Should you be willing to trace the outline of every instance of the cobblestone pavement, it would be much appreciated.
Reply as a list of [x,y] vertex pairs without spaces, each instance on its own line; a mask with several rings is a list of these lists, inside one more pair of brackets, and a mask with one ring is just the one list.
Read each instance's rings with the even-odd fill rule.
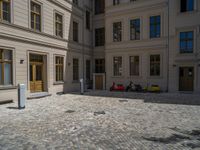
[[40,99],[26,101],[26,110],[20,110],[16,109],[17,103],[8,104],[0,106],[0,149],[5,150],[27,150],[32,149],[36,150],[49,149],[47,150],[55,149],[60,150],[64,149],[75,150],[111,150],[109,149],[118,150],[122,149],[125,150],[165,150],[200,149],[200,107],[199,103],[200,99],[200,95],[180,94],[168,94],[164,93],[160,94],[134,93],[124,93],[96,92],[90,91],[86,95],[70,94],[53,96]]

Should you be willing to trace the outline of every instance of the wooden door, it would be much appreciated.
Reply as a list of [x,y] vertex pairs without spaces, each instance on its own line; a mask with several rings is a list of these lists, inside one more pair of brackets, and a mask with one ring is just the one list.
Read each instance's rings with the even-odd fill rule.
[[182,91],[193,91],[194,87],[194,68],[192,67],[181,67],[179,70],[179,90]]
[[[42,92],[44,88],[43,83],[44,85],[43,78],[43,61],[39,61],[39,58],[38,61],[31,61],[30,64],[30,69],[29,67],[30,71],[30,91],[34,93],[35,92]],[[35,56],[34,58],[36,58]]]
[[98,90],[103,90],[103,76],[101,75],[96,75],[95,78],[95,89]]

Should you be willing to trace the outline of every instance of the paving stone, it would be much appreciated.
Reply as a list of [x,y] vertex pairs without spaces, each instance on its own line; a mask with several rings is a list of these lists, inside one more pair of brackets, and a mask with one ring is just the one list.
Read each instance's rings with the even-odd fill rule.
[[34,149],[43,150],[61,149],[96,150],[108,150],[112,149],[117,150],[159,150],[168,149],[179,150],[199,148],[200,142],[200,108],[200,95],[162,93],[158,94],[150,93],[132,93],[100,91],[89,91],[85,95],[71,94],[55,95],[53,96],[34,100],[26,102],[26,109],[22,110],[14,109],[9,109],[17,107],[17,102],[0,106],[0,149],[5,150],[9,149],[12,150]]

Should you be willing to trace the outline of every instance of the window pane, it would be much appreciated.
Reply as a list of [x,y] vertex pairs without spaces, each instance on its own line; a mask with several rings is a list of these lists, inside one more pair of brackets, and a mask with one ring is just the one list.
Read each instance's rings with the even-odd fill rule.
[[11,64],[5,63],[4,68],[4,85],[8,85],[12,84],[11,77],[12,70],[11,69]]
[[4,50],[4,59],[7,60],[12,60],[12,52],[9,50]]
[[188,11],[192,11],[194,8],[194,0],[187,0],[187,9]]

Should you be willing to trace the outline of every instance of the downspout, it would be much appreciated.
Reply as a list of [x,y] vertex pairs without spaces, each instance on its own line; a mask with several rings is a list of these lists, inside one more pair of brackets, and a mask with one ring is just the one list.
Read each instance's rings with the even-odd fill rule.
[[[84,56],[85,52],[84,45],[84,37],[85,33],[84,29],[85,21],[84,23],[85,13],[85,8],[84,1],[81,2],[83,2],[82,6],[83,4],[83,12],[82,17],[83,15],[82,20],[82,60],[83,70],[82,74],[83,80],[84,86],[85,84],[85,60]],[[85,90],[85,87],[84,88]]]
[[170,27],[169,29],[170,25],[170,17],[169,12],[170,14],[170,7],[169,9],[170,5],[170,0],[168,0],[168,42],[167,47],[168,45],[167,52],[167,62],[168,60],[167,65],[167,92],[169,92],[169,65],[170,67],[169,63],[170,64],[169,60],[169,56],[170,46],[169,47],[170,43],[170,32],[169,34],[170,30]]

